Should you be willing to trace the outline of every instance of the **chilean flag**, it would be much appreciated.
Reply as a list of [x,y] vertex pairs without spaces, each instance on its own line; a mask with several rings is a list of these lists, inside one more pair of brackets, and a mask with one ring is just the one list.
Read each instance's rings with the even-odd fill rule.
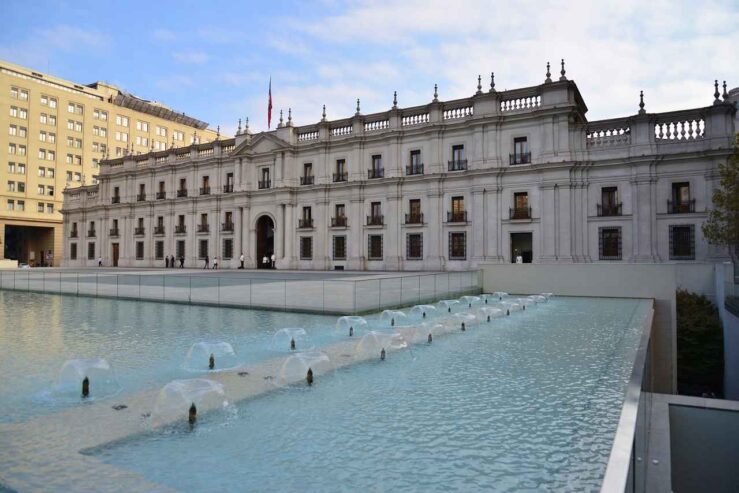
[[271,83],[271,78],[270,76],[269,86],[268,107],[268,112],[267,116],[268,120],[268,129],[272,128],[271,127],[272,104]]

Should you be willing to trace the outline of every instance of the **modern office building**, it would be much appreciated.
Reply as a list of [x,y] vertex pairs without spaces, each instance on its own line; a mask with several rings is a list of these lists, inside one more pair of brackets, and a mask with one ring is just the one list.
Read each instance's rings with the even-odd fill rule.
[[159,103],[141,99],[103,82],[81,85],[0,60],[0,127],[3,137],[0,152],[0,258],[13,259],[33,265],[59,265],[62,257],[62,189],[95,183],[100,161],[107,157],[121,157],[188,145],[195,141],[211,141],[217,134],[209,130],[206,123],[174,111]]
[[99,256],[107,266],[164,266],[164,257],[184,257],[186,267],[202,266],[206,257],[219,257],[222,267],[236,267],[243,252],[247,267],[266,267],[274,254],[277,268],[385,270],[467,270],[485,262],[588,263],[717,261],[728,258],[724,249],[708,245],[700,231],[718,181],[717,165],[733,152],[736,109],[725,87],[706,87],[706,107],[663,113],[647,113],[644,98],[635,97],[633,116],[588,122],[587,107],[575,82],[567,79],[563,65],[560,77],[553,80],[548,72],[543,84],[500,92],[479,82],[476,93],[468,98],[442,102],[435,91],[430,104],[402,109],[395,99],[389,112],[364,115],[358,106],[354,117],[332,121],[303,126],[293,126],[291,112],[276,130],[252,135],[247,128],[230,139],[109,159],[101,163],[99,183],[64,191],[64,266],[95,265]]

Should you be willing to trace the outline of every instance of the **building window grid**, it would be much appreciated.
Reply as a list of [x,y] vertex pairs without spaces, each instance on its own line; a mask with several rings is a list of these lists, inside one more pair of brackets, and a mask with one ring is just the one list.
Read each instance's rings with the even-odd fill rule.
[[333,237],[333,260],[346,260],[346,235],[337,235]]
[[383,235],[368,235],[368,260],[383,260]]
[[222,259],[232,259],[233,257],[233,239],[228,238],[230,239],[223,239]]
[[300,236],[300,260],[312,260],[313,254],[313,238],[310,236]]
[[449,260],[466,260],[466,232],[449,232]]
[[410,233],[406,235],[406,260],[423,260],[423,233]]
[[695,225],[670,225],[669,230],[669,246],[670,260],[695,260]]
[[622,227],[599,227],[599,260],[622,260]]

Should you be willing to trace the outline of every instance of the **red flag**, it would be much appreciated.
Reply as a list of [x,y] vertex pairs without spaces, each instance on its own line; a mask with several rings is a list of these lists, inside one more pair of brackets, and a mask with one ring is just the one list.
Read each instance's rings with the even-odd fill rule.
[[270,76],[269,86],[268,107],[268,112],[267,116],[268,120],[268,129],[272,128],[271,127],[272,104],[271,83],[271,78]]

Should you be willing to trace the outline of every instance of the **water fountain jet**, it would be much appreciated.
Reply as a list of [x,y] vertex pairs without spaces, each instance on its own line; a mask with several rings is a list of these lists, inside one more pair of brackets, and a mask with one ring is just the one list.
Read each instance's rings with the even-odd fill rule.
[[308,386],[312,386],[314,379],[313,372],[311,368],[308,368],[307,375],[306,373],[306,378]]
[[209,370],[213,370],[215,366],[215,360],[214,355],[215,354],[211,353],[209,359]]
[[86,375],[82,382],[82,389],[81,393],[83,399],[89,397],[90,391],[90,384],[89,379]]

